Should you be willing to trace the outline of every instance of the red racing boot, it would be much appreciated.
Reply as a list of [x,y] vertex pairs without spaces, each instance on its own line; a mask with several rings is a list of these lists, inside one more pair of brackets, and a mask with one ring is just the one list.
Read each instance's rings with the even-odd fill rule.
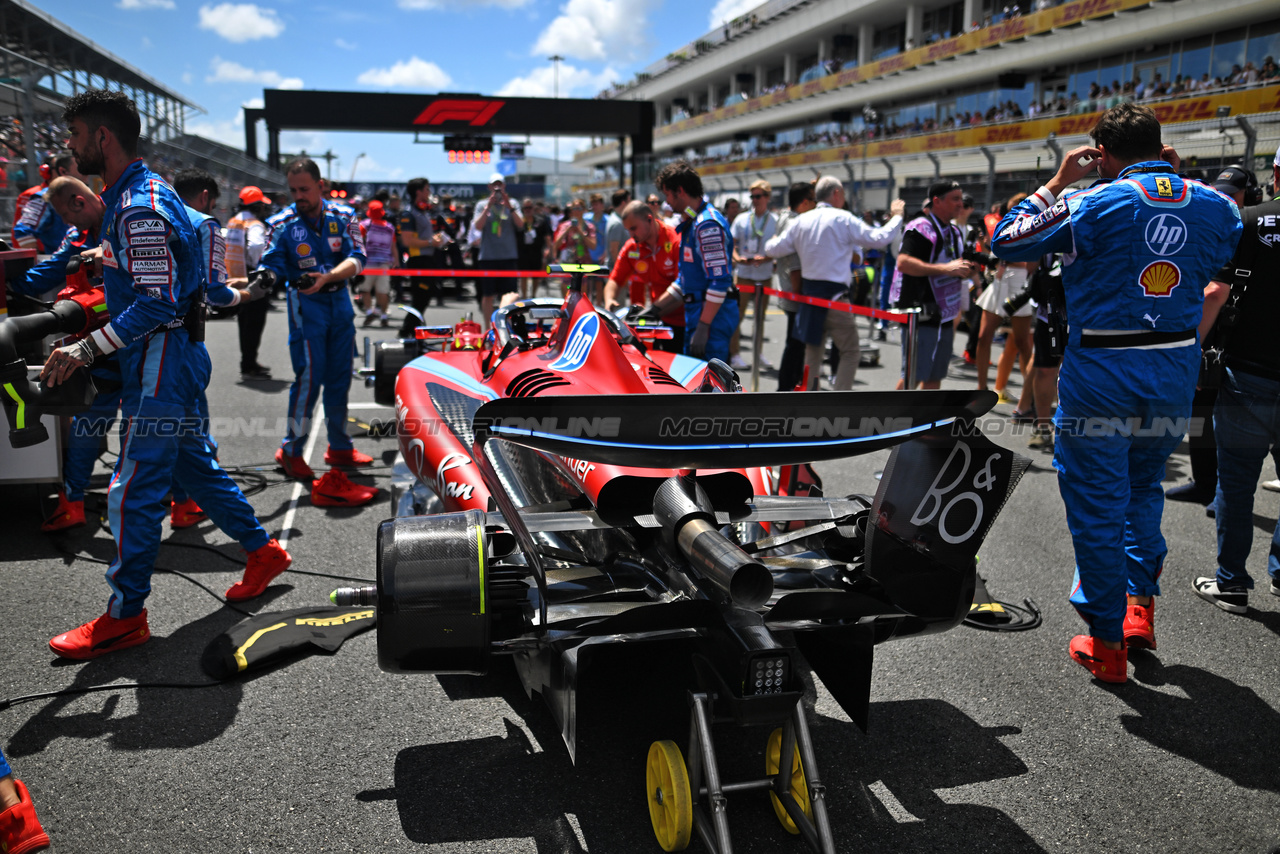
[[71,501],[66,498],[65,491],[60,489],[58,493],[58,503],[54,512],[41,524],[41,532],[52,533],[85,525],[84,505],[83,500],[77,501]]
[[49,643],[50,649],[60,657],[77,660],[89,660],[111,652],[142,644],[151,638],[145,608],[139,615],[118,620],[106,614],[73,630],[54,637]]
[[292,456],[285,454],[282,448],[275,451],[275,460],[284,470],[286,476],[290,478],[304,481],[313,479],[315,474],[304,458],[300,456]]
[[1100,640],[1088,635],[1080,635],[1072,639],[1069,646],[1069,653],[1072,659],[1086,668],[1099,680],[1111,683],[1122,684],[1127,681],[1127,649],[1123,647],[1118,650],[1113,650],[1105,646]]
[[0,850],[8,854],[26,854],[47,848],[51,845],[51,840],[40,824],[27,788],[20,780],[14,779],[13,782],[21,802],[0,813]]
[[334,466],[346,466],[350,467],[371,465],[374,461],[372,457],[354,448],[347,450],[336,450],[327,448],[324,458],[325,465]]
[[1123,627],[1126,648],[1155,650],[1157,648],[1154,627],[1154,610],[1155,600],[1153,596],[1149,605],[1131,604],[1127,606]]
[[194,499],[189,498],[181,504],[175,502],[171,503],[171,529],[184,529],[197,524],[207,518],[207,514],[198,506]]
[[351,482],[344,473],[336,469],[331,469],[320,479],[313,482],[311,496],[313,506],[335,506],[356,507],[369,503],[378,493],[378,488],[359,485]]
[[254,598],[262,594],[273,579],[287,570],[292,562],[291,555],[272,538],[267,544],[249,553],[245,570],[242,579],[227,590],[225,596],[229,601],[242,601]]

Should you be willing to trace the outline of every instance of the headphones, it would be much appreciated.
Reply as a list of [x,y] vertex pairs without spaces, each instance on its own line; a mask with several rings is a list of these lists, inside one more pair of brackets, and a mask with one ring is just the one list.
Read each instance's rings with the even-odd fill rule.
[[1264,196],[1263,189],[1259,184],[1254,172],[1239,164],[1232,164],[1224,168],[1228,169],[1233,168],[1238,169],[1244,173],[1246,177],[1246,184],[1244,191],[1243,206],[1251,206],[1260,204],[1263,200]]

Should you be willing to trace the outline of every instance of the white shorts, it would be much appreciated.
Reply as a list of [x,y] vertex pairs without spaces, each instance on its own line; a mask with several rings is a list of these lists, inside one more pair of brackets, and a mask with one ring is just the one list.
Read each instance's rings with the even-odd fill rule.
[[[995,314],[1001,314],[1003,303],[1023,290],[1027,281],[1027,272],[1024,268],[1011,266],[1006,268],[1004,275],[995,280],[982,294],[978,299],[978,304],[983,310]],[[1030,317],[1034,312],[1034,306],[1028,302],[1015,312],[1015,317]]]
[[358,292],[364,294],[372,292],[381,295],[386,295],[390,293],[390,275],[365,275],[363,280],[358,287]]

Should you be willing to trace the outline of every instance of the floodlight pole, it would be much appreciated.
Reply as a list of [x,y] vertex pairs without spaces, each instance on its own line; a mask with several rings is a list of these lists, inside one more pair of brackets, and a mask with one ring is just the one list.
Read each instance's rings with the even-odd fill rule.
[[[554,138],[554,166],[555,200],[559,202],[560,192],[559,165],[558,144],[558,133]],[[553,64],[553,97],[558,99],[558,76],[560,63],[565,60],[563,56],[557,54],[548,58]]]

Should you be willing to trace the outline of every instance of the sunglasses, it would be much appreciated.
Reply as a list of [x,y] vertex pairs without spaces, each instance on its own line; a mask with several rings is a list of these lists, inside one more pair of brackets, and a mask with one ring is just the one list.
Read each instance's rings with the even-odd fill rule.
[[752,193],[749,198],[753,199],[768,198],[770,194],[760,193]]

